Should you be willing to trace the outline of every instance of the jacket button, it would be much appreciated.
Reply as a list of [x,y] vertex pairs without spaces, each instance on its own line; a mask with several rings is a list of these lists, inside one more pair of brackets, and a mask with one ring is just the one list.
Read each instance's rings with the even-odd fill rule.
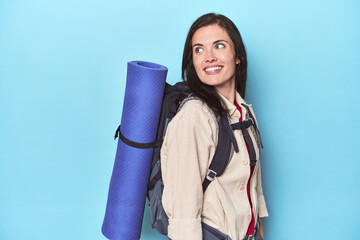
[[248,214],[247,216],[247,220],[251,220],[251,214]]
[[240,186],[240,188],[238,188],[242,191],[245,190],[245,186]]
[[243,165],[247,165],[248,163],[248,161],[247,160],[243,160],[242,163]]

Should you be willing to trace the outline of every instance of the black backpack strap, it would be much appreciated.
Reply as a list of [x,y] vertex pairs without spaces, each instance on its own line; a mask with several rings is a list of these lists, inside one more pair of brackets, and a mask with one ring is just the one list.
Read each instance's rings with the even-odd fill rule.
[[203,193],[207,189],[208,185],[213,181],[216,176],[222,175],[226,168],[232,156],[234,149],[237,153],[239,151],[235,137],[231,128],[226,114],[221,118],[218,113],[215,112],[216,119],[218,124],[218,143],[215,152],[214,156],[208,170],[206,177],[203,182]]
[[122,134],[120,129],[121,125],[120,124],[115,133],[114,139],[115,141],[118,136],[121,140],[121,141],[130,146],[133,147],[141,149],[154,148],[152,147],[160,146],[162,142],[162,139],[160,140],[155,141],[151,143],[140,143],[132,141],[127,138]]
[[256,131],[259,136],[261,145],[262,147],[261,137],[254,118],[248,106],[244,104],[241,104],[246,108],[249,113],[250,119],[230,125],[228,118],[225,116],[222,118],[215,112],[219,128],[219,133],[218,142],[214,156],[212,161],[209,167],[207,175],[203,183],[203,191],[205,192],[209,184],[213,181],[216,176],[220,176],[225,170],[232,156],[234,149],[237,153],[239,151],[236,140],[234,135],[233,130],[241,130],[244,138],[247,143],[249,148],[250,163],[251,167],[256,165],[256,153],[253,142],[248,131],[249,127],[254,126]]
[[244,138],[249,148],[250,164],[251,166],[255,166],[256,164],[256,154],[253,142],[249,134],[248,129],[250,126],[255,125],[255,123],[253,119],[251,117],[250,119],[240,122],[233,124],[231,124],[231,128],[234,130],[241,130]]
[[263,145],[259,129],[258,128],[256,121],[251,111],[249,106],[243,103],[240,105],[244,106],[249,114],[250,118],[253,119],[254,125],[255,130],[259,137],[259,140],[261,148],[263,148]]

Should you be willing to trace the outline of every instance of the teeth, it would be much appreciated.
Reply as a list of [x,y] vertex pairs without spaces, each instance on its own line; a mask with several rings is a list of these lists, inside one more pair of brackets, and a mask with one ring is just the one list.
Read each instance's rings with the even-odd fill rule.
[[206,68],[205,71],[207,72],[216,71],[214,70],[219,70],[223,67],[209,67],[211,68]]

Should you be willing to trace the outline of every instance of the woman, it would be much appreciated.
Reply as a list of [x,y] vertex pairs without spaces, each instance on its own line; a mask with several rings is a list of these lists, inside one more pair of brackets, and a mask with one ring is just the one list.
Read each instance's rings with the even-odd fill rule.
[[[247,62],[245,49],[239,32],[234,23],[225,16],[211,13],[202,16],[195,21],[189,31],[184,48],[182,68],[182,76],[189,88],[199,99],[187,101],[169,124],[161,151],[162,171],[164,190],[162,200],[165,211],[169,218],[168,235],[172,240],[203,240],[202,223],[223,234],[230,240],[257,239],[263,238],[262,221],[257,219],[268,216],[262,189],[259,158],[259,144],[255,144],[256,160],[256,165],[250,163],[248,142],[244,138],[241,131],[233,131],[240,151],[234,152],[230,161],[223,174],[212,181],[204,193],[202,189],[202,183],[205,178],[216,148],[218,138],[217,125],[213,111],[228,115],[230,122],[234,123],[248,119],[253,113],[250,107],[244,102],[247,68]],[[252,129],[250,136],[253,141],[259,143],[256,130]]]

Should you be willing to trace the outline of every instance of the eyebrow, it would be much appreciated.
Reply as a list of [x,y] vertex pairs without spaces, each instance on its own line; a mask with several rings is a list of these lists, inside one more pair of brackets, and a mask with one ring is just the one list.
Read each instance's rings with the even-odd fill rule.
[[[215,44],[221,42],[225,42],[229,44],[226,40],[217,40],[212,43]],[[203,46],[203,44],[197,43],[193,45],[192,48],[194,48],[196,46]]]

